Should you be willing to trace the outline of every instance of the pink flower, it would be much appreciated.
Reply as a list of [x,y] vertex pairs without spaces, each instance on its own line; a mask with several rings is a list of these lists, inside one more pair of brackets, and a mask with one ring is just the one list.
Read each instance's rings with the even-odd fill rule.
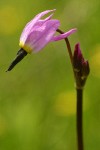
[[[57,32],[56,31],[60,25],[60,24],[59,20],[55,19],[51,19],[55,10],[55,9],[53,10],[47,10],[43,12],[42,12],[37,15],[28,23],[26,25],[21,35],[19,44],[21,48],[20,49],[17,53],[17,55],[15,59],[12,62],[9,67],[7,71],[9,71],[13,69],[15,65],[19,63],[28,53],[37,52],[39,51],[46,46],[49,42],[62,40],[63,39],[67,37],[76,31],[76,29],[72,29],[67,32],[64,33],[57,36],[53,35]],[[46,18],[44,19],[41,19],[43,16],[51,12],[53,13]]]
[[[56,31],[60,25],[60,24],[59,20],[55,19],[51,19],[55,10],[55,9],[53,10],[47,10],[43,12],[42,12],[35,16],[35,18],[34,18],[28,23],[26,25],[21,35],[20,40],[20,44],[19,42],[20,47],[26,51],[28,53],[41,51],[40,50],[43,48],[50,42],[55,41],[61,40],[67,37],[76,31],[76,29],[72,29],[67,32],[63,34],[61,34],[57,36],[53,35],[57,32]],[[51,12],[53,13],[46,18],[44,19],[42,19],[40,18],[44,16],[49,13]]]

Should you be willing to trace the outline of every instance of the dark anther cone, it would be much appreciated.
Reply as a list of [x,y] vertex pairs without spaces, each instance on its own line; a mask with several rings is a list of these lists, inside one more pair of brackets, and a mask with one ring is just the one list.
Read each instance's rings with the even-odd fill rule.
[[17,56],[16,57],[10,65],[7,71],[5,72],[10,71],[14,68],[16,64],[20,62],[27,54],[27,52],[23,49],[22,48],[17,52]]

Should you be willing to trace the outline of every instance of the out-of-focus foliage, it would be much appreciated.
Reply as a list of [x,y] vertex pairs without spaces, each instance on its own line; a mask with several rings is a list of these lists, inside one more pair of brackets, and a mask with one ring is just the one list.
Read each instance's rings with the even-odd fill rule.
[[23,28],[27,22],[40,12],[48,9],[52,9],[56,8],[57,10],[54,17],[61,21],[61,29],[66,31],[74,27],[78,28],[78,32],[72,35],[69,39],[72,45],[73,50],[75,43],[80,41],[84,56],[89,60],[90,64],[91,72],[84,90],[84,141],[86,150],[100,150],[100,108],[99,104],[100,100],[100,1],[98,0],[61,0],[35,0],[31,1],[25,0],[1,0],[0,3],[0,150],[70,150],[77,150],[76,131],[76,124],[75,120],[76,106],[74,81],[69,59],[64,41],[52,43],[47,46],[40,52],[33,55],[29,55],[10,72],[5,72],[10,63],[15,56],[18,49],[19,38]]

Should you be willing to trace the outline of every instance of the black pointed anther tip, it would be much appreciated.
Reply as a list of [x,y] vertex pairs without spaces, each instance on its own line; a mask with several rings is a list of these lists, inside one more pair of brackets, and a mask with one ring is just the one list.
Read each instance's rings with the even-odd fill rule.
[[27,52],[23,49],[22,48],[17,52],[17,56],[16,57],[12,62],[9,67],[6,71],[7,72],[12,70],[15,66],[17,64],[27,55]]

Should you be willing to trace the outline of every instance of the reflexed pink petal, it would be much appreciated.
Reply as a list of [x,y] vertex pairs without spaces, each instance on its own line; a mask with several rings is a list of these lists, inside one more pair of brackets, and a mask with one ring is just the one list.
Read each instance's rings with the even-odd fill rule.
[[[23,31],[30,30],[30,28],[32,28],[37,22],[37,21],[41,19],[41,17],[42,17],[48,13],[50,12],[54,12],[56,10],[54,9],[52,10],[47,10],[43,12],[40,13],[34,17],[31,21],[27,23]],[[49,19],[48,18],[50,19],[53,14],[50,15],[50,16],[45,19]]]
[[[37,19],[35,20],[40,20],[40,18],[47,14],[51,12],[53,12],[57,9],[52,9],[54,10],[47,10],[43,12],[42,12],[35,16],[34,20]],[[50,16],[51,16],[51,15],[50,14]],[[33,21],[33,20],[32,19],[32,21]]]
[[77,31],[77,29],[72,29],[67,32],[63,34],[57,35],[59,36],[54,36],[52,39],[52,41],[56,41],[61,40],[67,37]]
[[54,36],[54,35],[56,31],[60,25],[60,24],[59,20],[53,19],[51,19],[53,15],[53,13],[44,19],[42,19],[40,18],[47,14],[51,12],[54,12],[55,10],[55,9],[53,10],[49,10],[42,12],[37,15],[28,23],[27,24],[24,29],[22,33],[20,38],[20,42],[19,45],[28,52],[30,53],[33,52],[31,51],[36,52],[40,50],[47,44],[52,41],[57,41],[65,38],[68,37],[68,36],[76,31],[76,29],[73,29],[63,34],[57,35],[59,36]]
[[23,41],[24,42],[27,38],[30,33],[31,29],[37,24],[39,25],[39,22],[41,21],[41,23],[43,23],[48,20],[50,20],[53,14],[52,13],[49,17],[45,18],[47,19],[41,20],[40,21],[41,17],[42,17],[48,13],[53,12],[57,9],[52,9],[54,10],[49,10],[42,12],[35,16],[35,18],[34,18],[29,22],[27,23],[21,35],[20,40],[21,41]]
[[53,13],[45,19],[42,21],[47,21],[51,19],[54,13]]
[[[28,24],[32,27],[36,24],[34,23],[38,23],[36,22],[42,18],[40,17],[42,17],[47,14],[51,12],[53,12],[57,9],[52,9],[54,10],[47,10],[43,12],[40,13],[33,18]],[[49,18],[49,20],[51,16],[50,14]],[[52,15],[53,15],[53,14],[52,13]],[[47,18],[48,20],[48,17]]]
[[44,25],[39,28],[36,29],[38,30],[34,29],[36,30],[32,32],[28,38],[26,42],[27,43],[31,44],[30,45],[33,49],[33,51],[38,51],[42,49],[48,42],[50,42],[54,35],[57,29],[60,25],[60,22],[57,20],[52,20],[54,19],[50,20],[49,20],[43,24]]

